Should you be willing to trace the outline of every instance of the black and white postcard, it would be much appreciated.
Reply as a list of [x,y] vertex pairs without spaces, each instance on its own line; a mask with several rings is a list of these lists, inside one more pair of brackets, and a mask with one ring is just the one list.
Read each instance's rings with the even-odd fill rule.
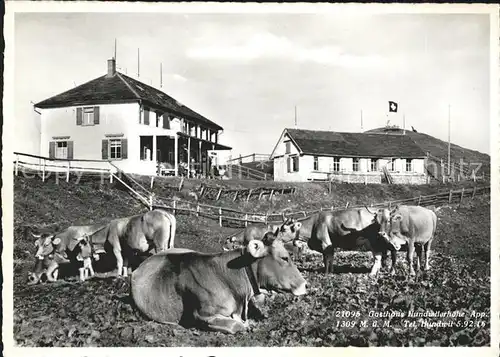
[[499,356],[498,124],[499,46],[499,8],[488,4],[316,4],[156,3],[7,1],[5,19],[5,60],[3,110],[3,342],[6,356],[107,356],[123,354],[220,356],[233,354],[306,355],[311,353],[344,354],[438,354]]

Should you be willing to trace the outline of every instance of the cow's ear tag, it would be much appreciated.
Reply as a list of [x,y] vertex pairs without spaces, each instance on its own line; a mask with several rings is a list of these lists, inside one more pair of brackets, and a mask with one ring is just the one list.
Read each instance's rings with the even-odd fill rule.
[[52,241],[53,244],[56,245],[60,244],[61,243],[61,239],[59,238],[54,238]]

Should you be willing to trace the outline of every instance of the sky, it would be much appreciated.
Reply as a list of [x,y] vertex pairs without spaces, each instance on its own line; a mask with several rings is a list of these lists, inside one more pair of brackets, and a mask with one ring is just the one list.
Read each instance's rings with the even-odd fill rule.
[[[451,142],[489,154],[490,101],[489,84],[490,37],[489,16],[478,14],[323,14],[237,13],[221,14],[171,13],[18,13],[15,17],[15,109],[16,151],[39,154],[40,117],[34,112],[32,102],[38,102],[105,74],[117,39],[117,68],[131,77],[137,77],[137,49],[140,48],[140,80],[158,88],[160,84],[160,62],[163,70],[163,91],[224,128],[220,142],[233,148],[231,155],[270,154],[285,127],[294,128],[297,107],[297,127],[303,129],[357,132],[384,126],[388,123],[403,126],[403,115],[407,126],[444,140],[448,139],[448,111],[450,107]],[[398,113],[388,113],[388,100],[399,103]]]

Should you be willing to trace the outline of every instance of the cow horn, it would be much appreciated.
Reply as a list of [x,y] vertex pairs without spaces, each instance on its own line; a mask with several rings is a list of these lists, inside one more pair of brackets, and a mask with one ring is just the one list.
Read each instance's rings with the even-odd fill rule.
[[255,258],[260,258],[265,256],[268,252],[267,248],[262,241],[254,239],[248,243],[247,249],[250,254],[251,255]]
[[42,234],[43,233],[36,234],[31,231],[32,232],[30,232],[33,237],[37,239],[41,238]]
[[372,214],[376,214],[376,212],[371,211],[366,205],[364,206],[368,212]]

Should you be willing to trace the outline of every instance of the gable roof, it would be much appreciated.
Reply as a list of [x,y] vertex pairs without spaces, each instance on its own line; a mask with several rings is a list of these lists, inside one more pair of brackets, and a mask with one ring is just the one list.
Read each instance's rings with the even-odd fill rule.
[[426,156],[422,149],[408,136],[402,135],[355,133],[290,129],[286,128],[285,131],[301,153],[305,154],[321,156],[336,156],[377,158],[384,157],[417,158],[422,158]]
[[73,106],[117,103],[141,101],[145,104],[204,124],[214,129],[222,130],[222,127],[194,111],[163,92],[153,87],[132,78],[120,72],[116,72],[111,76],[105,75],[92,80],[76,87],[35,104],[35,107],[42,108],[53,108]]

